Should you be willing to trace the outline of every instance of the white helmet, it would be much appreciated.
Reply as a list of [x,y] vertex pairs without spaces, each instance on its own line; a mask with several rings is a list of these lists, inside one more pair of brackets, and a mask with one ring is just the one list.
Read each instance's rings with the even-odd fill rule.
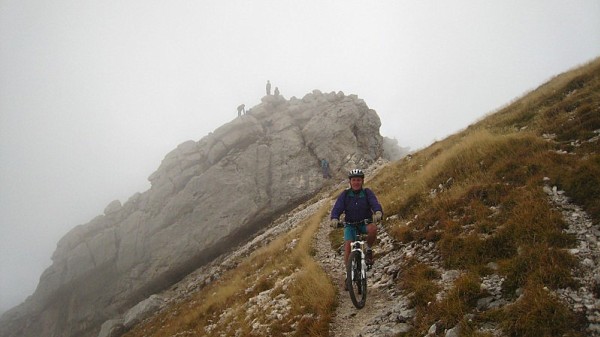
[[360,169],[353,169],[349,171],[348,176],[349,179],[355,177],[365,178],[364,177],[364,172]]

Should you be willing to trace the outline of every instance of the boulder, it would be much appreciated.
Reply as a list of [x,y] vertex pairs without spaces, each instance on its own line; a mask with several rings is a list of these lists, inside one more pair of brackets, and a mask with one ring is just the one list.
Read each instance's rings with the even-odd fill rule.
[[118,337],[122,335],[122,334],[125,330],[123,323],[123,319],[113,319],[107,321],[102,324],[98,337]]
[[156,295],[151,295],[150,297],[142,301],[127,311],[122,322],[123,326],[128,329],[140,322],[159,309],[164,305],[164,300],[160,296]]

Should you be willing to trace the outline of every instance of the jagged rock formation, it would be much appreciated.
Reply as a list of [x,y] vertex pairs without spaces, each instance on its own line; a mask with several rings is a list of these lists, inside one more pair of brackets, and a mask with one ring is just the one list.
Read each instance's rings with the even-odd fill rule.
[[52,257],[53,263],[43,274],[35,293],[22,304],[8,312],[0,320],[0,337],[54,336],[97,336],[102,323],[121,315],[142,299],[173,284],[189,273],[245,239],[268,221],[314,194],[327,182],[320,173],[319,160],[324,157],[330,162],[332,176],[340,178],[349,167],[364,167],[383,155],[383,138],[379,135],[380,120],[376,113],[355,95],[346,96],[342,92],[325,94],[315,90],[301,99],[267,96],[248,113],[219,128],[199,141],[187,141],[165,156],[157,171],[150,176],[151,187],[148,191],[134,194],[124,205],[116,200],[107,206],[103,214],[84,225],[77,226],[61,239]]

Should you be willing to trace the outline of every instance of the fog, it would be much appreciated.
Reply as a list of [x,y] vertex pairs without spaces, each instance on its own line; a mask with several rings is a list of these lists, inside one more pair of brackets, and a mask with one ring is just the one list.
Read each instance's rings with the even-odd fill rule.
[[378,113],[382,122],[381,133],[416,151],[471,124],[560,73],[600,56],[600,1],[577,1],[340,1],[180,1],[0,0],[0,313],[19,303],[34,291],[43,270],[49,266],[57,241],[73,227],[91,221],[112,200],[126,201],[132,194],[149,189],[148,176],[155,171],[166,154],[185,140],[197,140],[237,116],[236,106],[243,103],[249,108],[261,102],[267,79],[287,98],[301,97],[315,89],[356,94]]

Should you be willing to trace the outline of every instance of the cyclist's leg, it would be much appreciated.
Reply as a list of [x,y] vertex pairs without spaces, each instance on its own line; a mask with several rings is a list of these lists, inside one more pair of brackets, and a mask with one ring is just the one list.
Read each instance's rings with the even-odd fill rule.
[[373,223],[369,223],[366,227],[367,238],[367,242],[370,247],[372,247],[374,244],[376,240],[377,236],[377,226]]
[[344,229],[344,259],[345,265],[347,265],[348,259],[350,252],[351,248],[351,244],[354,240],[357,234],[354,227],[352,226],[346,226]]
[[351,248],[351,245],[352,241],[350,240],[346,240],[344,243],[344,260],[345,264],[343,265],[347,265],[350,252]]
[[364,231],[367,235],[367,251],[365,252],[366,256],[365,255],[366,262],[368,266],[372,266],[374,262],[372,248],[376,240],[377,228],[375,224],[373,223],[369,223],[368,225],[364,226]]

